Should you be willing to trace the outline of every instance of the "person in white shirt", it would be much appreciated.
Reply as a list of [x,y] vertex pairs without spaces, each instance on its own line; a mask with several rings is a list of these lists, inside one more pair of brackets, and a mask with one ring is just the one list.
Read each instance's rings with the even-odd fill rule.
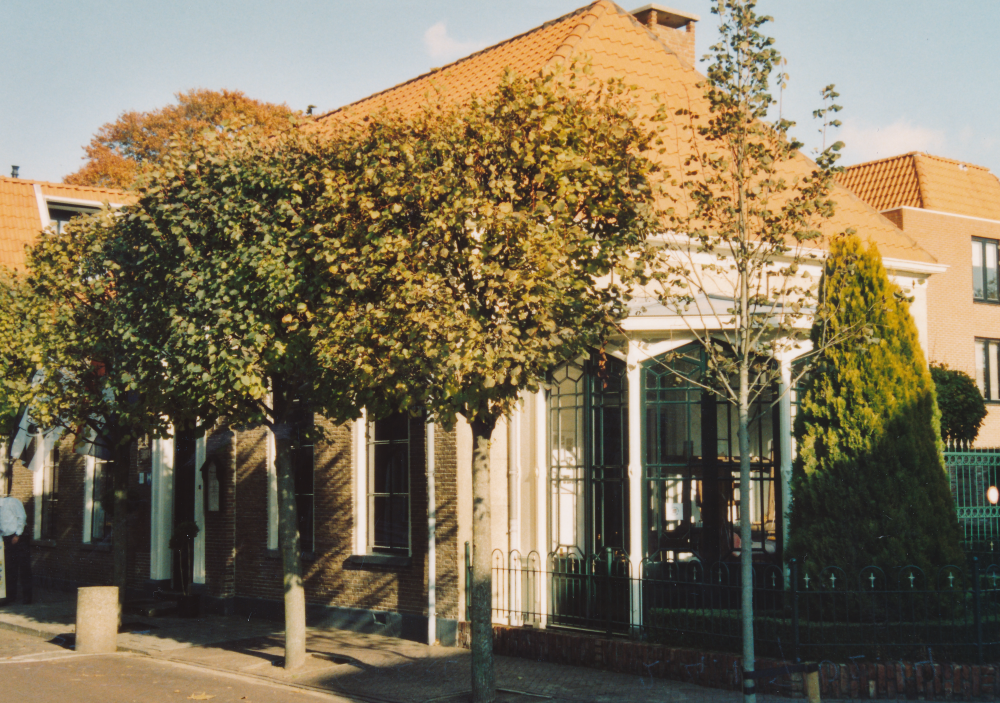
[[29,605],[32,601],[32,581],[30,551],[30,537],[25,533],[26,515],[23,505],[18,498],[9,495],[0,499],[0,534],[3,538],[6,575],[7,598],[0,600],[0,605],[8,605],[17,599],[18,585],[22,586],[22,602]]

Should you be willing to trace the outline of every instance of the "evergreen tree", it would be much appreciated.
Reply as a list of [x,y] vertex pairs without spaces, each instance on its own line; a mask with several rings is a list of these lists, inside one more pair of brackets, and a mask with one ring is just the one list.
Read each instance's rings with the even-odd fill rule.
[[888,570],[911,564],[921,567],[929,577],[938,566],[963,563],[959,528],[944,465],[938,408],[934,387],[904,295],[888,278],[875,245],[864,246],[856,236],[834,244],[824,271],[827,315],[819,315],[812,336],[817,337],[823,324],[836,328],[865,324],[867,333],[859,339],[823,350],[799,395],[799,408],[795,423],[798,452],[793,471],[793,503],[790,516],[791,537],[787,556],[799,559],[812,575],[827,566],[839,566],[852,578],[870,563]]
[[931,363],[930,371],[936,388],[938,403],[941,413],[941,437],[946,440],[971,443],[976,439],[987,413],[987,409],[982,394],[978,388],[974,379],[963,371],[952,369],[942,363]]

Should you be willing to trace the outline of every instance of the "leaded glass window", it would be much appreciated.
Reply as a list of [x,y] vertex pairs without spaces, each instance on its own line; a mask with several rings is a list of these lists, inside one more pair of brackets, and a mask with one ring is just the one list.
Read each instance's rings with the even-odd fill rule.
[[585,356],[557,368],[550,376],[549,407],[549,429],[550,537],[553,552],[595,553],[608,548],[628,550],[628,497],[627,476],[628,454],[628,409],[625,364],[616,358],[606,356],[603,365],[596,356],[592,359]]

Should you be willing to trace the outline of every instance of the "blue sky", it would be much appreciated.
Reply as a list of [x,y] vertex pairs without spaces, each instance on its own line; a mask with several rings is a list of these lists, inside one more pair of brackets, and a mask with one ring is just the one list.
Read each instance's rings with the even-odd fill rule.
[[[251,96],[301,109],[312,103],[321,111],[338,107],[555,18],[585,4],[583,0],[384,0],[29,0],[1,0],[0,7],[0,174],[8,175],[12,164],[20,165],[22,177],[56,181],[81,166],[82,148],[98,128],[127,110],[150,110],[171,102],[175,93],[197,87],[238,89]],[[833,82],[841,94],[845,164],[917,150],[981,164],[1000,174],[1000,141],[998,135],[1000,43],[993,36],[1000,23],[1000,2],[985,0],[954,2],[912,0],[760,0],[759,10],[776,18],[768,29],[786,59],[791,80],[784,96],[784,115],[800,123],[794,133],[811,148],[820,141],[810,116],[823,86]],[[662,4],[702,16],[697,28],[697,54],[704,54],[716,35],[710,0],[670,0]]]

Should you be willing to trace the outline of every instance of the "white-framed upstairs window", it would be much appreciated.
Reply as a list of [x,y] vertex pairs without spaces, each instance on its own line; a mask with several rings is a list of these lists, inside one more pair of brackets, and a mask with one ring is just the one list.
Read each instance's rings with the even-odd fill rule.
[[972,246],[973,297],[975,302],[985,302],[1000,303],[1000,280],[998,280],[998,240],[973,238]]
[[72,218],[83,215],[91,215],[100,211],[96,208],[83,206],[76,204],[48,201],[47,206],[50,227],[59,234]]

